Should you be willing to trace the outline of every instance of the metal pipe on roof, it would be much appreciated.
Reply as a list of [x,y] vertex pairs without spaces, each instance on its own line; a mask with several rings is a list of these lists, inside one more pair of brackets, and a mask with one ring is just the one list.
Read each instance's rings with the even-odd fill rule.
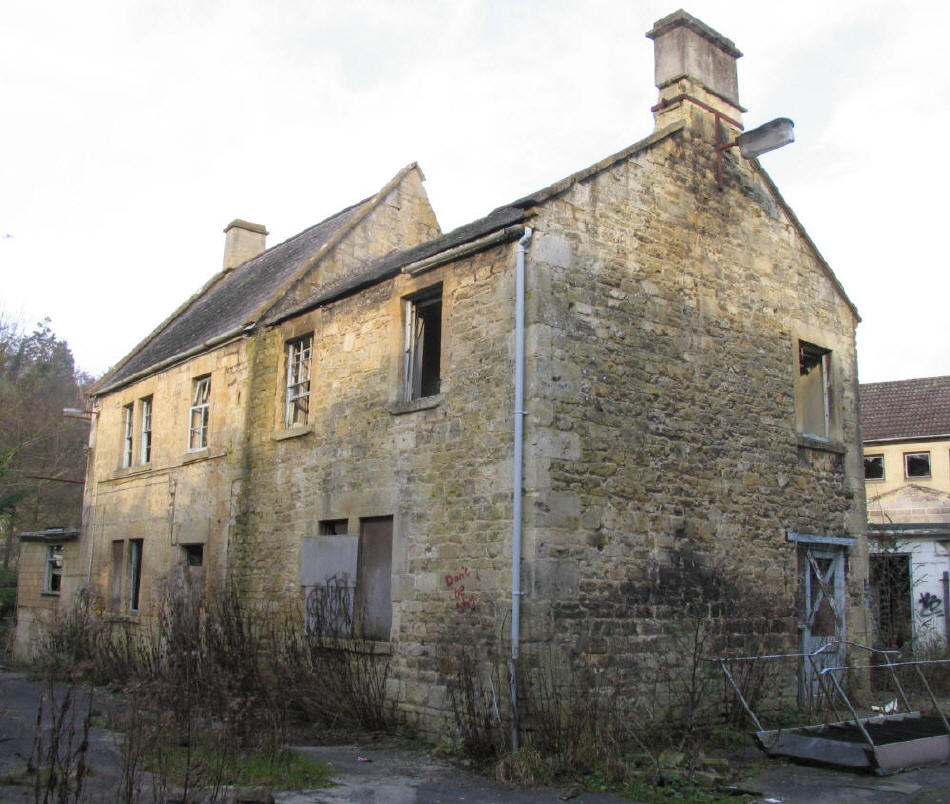
[[513,482],[512,549],[512,606],[511,629],[511,657],[508,662],[512,713],[512,750],[519,751],[519,721],[518,717],[516,663],[519,657],[520,643],[520,601],[522,596],[520,571],[522,544],[523,470],[524,418],[525,340],[525,251],[532,234],[531,227],[525,227],[523,235],[518,242],[516,257],[515,337],[515,381]]

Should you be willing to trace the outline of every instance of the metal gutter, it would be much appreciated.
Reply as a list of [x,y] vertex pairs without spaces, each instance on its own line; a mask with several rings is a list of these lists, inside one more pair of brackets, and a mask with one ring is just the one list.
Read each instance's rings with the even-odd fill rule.
[[403,273],[416,276],[444,264],[486,249],[495,245],[512,241],[522,236],[528,230],[523,226],[517,225],[508,227],[473,241],[451,248],[427,258],[408,264],[401,269]]

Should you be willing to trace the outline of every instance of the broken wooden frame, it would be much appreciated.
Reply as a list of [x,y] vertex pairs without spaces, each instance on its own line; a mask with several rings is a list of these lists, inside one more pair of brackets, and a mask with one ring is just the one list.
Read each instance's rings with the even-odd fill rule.
[[[908,768],[950,761],[950,722],[941,707],[923,670],[950,663],[950,659],[900,661],[900,652],[880,650],[851,642],[834,642],[812,653],[778,654],[717,659],[720,668],[756,729],[753,736],[761,750],[770,756],[784,756],[799,760],[874,772],[880,775],[887,775]],[[810,662],[834,718],[818,724],[791,728],[766,729],[746,699],[729,666],[732,662],[789,661]],[[886,669],[897,695],[893,713],[888,711],[890,704],[879,714],[861,715],[846,691],[841,679],[850,671],[869,671]],[[837,650],[842,644],[884,660],[874,664],[848,664],[818,669],[816,658],[820,654]],[[935,714],[926,714],[913,708],[896,670],[913,668]],[[901,705],[904,713],[895,713]],[[844,716],[838,704],[847,712]]]

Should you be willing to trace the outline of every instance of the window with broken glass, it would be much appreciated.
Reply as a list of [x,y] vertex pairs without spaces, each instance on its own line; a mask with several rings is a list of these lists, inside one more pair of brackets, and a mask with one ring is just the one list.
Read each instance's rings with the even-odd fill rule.
[[152,396],[141,399],[141,427],[140,462],[146,464],[150,462],[151,456],[152,432]]
[[405,368],[404,372],[405,400],[410,401],[438,394],[440,390],[440,373],[442,294],[441,285],[406,300],[405,325]]
[[134,405],[130,404],[123,407],[124,423],[123,449],[122,460],[122,467],[125,468],[131,467],[133,459],[133,425]]
[[885,479],[885,475],[884,454],[878,454],[876,455],[866,455],[864,458],[864,472],[866,480],[881,480]]
[[308,335],[287,343],[287,368],[285,424],[287,428],[307,424],[308,420],[313,336]]
[[905,473],[905,478],[927,478],[931,477],[931,464],[929,452],[904,453]]
[[208,444],[210,389],[211,381],[210,374],[193,379],[192,404],[190,410],[190,418],[188,450],[198,450],[207,448]]
[[50,545],[47,549],[47,555],[45,576],[44,583],[44,592],[48,594],[59,594],[61,590],[61,585],[63,566],[63,545]]
[[801,340],[798,342],[799,364],[798,398],[800,407],[799,415],[800,429],[803,433],[820,439],[830,439],[832,424],[831,393],[831,350]]

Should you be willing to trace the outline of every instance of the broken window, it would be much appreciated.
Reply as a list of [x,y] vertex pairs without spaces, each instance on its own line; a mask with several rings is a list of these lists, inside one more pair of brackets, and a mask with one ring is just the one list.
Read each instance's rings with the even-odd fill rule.
[[931,473],[930,452],[918,452],[916,453],[904,453],[905,478],[927,478],[931,477]]
[[123,407],[124,423],[123,452],[122,457],[122,467],[127,468],[132,465],[133,455],[133,423],[134,407],[132,403]]
[[61,590],[61,585],[63,566],[63,545],[50,545],[47,549],[47,555],[45,572],[44,587],[43,592],[50,594],[59,594]]
[[139,539],[130,539],[129,570],[129,611],[137,611],[139,607],[141,580],[143,540]]
[[319,524],[319,530],[322,535],[345,535],[348,531],[348,519],[333,519],[331,520],[322,520]]
[[185,564],[190,567],[201,567],[203,564],[203,544],[184,544],[182,547],[185,559]]
[[308,420],[311,370],[312,345],[313,341],[312,334],[287,343],[287,370],[285,426],[289,428],[295,425],[306,425]]
[[111,590],[110,605],[111,610],[116,611],[120,610],[121,606],[124,563],[124,541],[117,540],[112,542]]
[[140,459],[142,464],[148,464],[151,459],[152,427],[152,396],[141,399],[141,443],[140,448],[141,452]]
[[800,340],[798,344],[799,358],[799,375],[796,394],[799,408],[799,430],[806,434],[823,439],[829,439],[831,435],[832,420],[831,397],[831,377],[830,370],[831,350]]
[[438,394],[440,389],[440,367],[442,300],[442,287],[438,286],[406,300],[405,367],[405,400],[409,401]]
[[188,450],[196,450],[207,448],[208,444],[209,412],[210,388],[211,379],[210,374],[193,379],[192,404],[190,410],[190,418]]
[[864,474],[866,480],[882,480],[885,478],[884,463],[884,454],[876,455],[865,455],[864,460]]
[[347,520],[326,520],[320,523],[321,536],[304,538],[301,555],[301,583],[307,594],[307,625],[309,633],[324,636],[351,637],[376,640],[389,640],[392,615],[391,592],[392,544],[392,517],[361,519],[359,535],[347,533]]

